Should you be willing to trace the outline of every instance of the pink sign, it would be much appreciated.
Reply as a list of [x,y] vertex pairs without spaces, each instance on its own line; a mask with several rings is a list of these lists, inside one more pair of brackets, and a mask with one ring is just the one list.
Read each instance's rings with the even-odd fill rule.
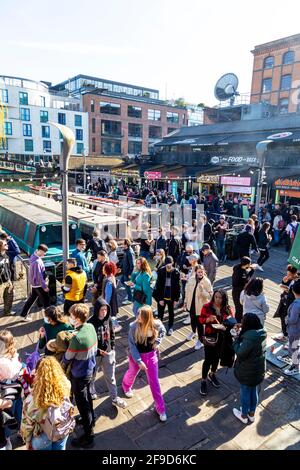
[[157,179],[161,178],[161,172],[147,171],[145,172],[144,173],[144,177],[150,179]]
[[226,192],[232,193],[247,194],[251,194],[252,192],[252,191],[251,187],[233,186],[226,186]]
[[246,186],[250,186],[251,184],[251,178],[249,177],[243,177],[225,176],[221,176],[221,185],[233,185]]

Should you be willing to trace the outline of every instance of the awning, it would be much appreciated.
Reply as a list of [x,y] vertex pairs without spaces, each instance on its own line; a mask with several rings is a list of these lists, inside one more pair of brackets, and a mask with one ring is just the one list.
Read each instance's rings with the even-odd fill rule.
[[[295,142],[300,141],[300,131],[290,132],[286,132],[282,131],[282,133],[273,133],[270,130],[268,131],[253,133],[239,133],[228,135],[219,143],[220,145],[224,144],[239,143],[245,143],[249,142],[253,143],[257,143],[261,141],[269,139],[275,141],[273,142],[289,141],[289,142],[293,141]],[[273,135],[274,137],[270,139]],[[282,137],[279,136],[282,135]]]

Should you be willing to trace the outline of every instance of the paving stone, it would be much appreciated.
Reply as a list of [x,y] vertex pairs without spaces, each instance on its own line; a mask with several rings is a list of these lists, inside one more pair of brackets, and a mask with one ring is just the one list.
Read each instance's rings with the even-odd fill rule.
[[299,431],[289,425],[286,429],[280,430],[273,433],[271,437],[266,440],[263,445],[259,450],[300,450],[300,435]]

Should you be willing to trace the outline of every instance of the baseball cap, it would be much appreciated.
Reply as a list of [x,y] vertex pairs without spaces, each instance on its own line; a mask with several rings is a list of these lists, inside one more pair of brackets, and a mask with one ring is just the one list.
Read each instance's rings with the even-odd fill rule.
[[194,261],[198,261],[199,257],[198,254],[194,253],[193,254],[187,257],[187,258],[189,262]]
[[202,247],[202,250],[210,250],[211,248],[209,244],[208,243],[204,243]]

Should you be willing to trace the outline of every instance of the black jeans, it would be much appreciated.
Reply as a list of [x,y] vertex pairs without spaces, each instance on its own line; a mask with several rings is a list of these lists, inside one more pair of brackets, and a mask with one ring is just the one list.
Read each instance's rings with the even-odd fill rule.
[[6,446],[6,439],[4,423],[4,416],[2,410],[0,410],[0,448],[2,448]]
[[90,388],[90,384],[92,380],[92,377],[88,378],[77,378],[71,377],[72,392],[73,392],[76,402],[77,407],[81,417],[85,436],[88,438],[93,435],[93,424],[95,420],[94,412],[93,407],[93,401],[91,395]]
[[257,261],[257,264],[260,266],[262,266],[269,258],[270,257],[268,249],[267,248],[265,249],[260,249],[260,255]]
[[26,317],[31,308],[37,299],[39,298],[44,309],[48,307],[50,303],[49,298],[49,293],[45,292],[43,288],[39,287],[35,288],[33,286],[32,291],[23,308],[21,313],[21,317]]
[[233,288],[232,293],[232,297],[235,307],[235,317],[238,323],[242,323],[241,322],[243,315],[243,307],[241,303],[240,302],[240,295],[242,291],[242,290],[239,289],[235,290]]
[[203,326],[199,321],[199,316],[198,316],[194,313],[190,312],[191,323],[191,327],[194,334],[197,330],[198,338],[200,341],[203,334]]
[[162,322],[164,315],[166,305],[168,308],[169,317],[168,328],[173,328],[174,320],[174,301],[172,301],[164,300],[164,306],[161,306],[159,302],[158,303],[157,305],[158,309],[158,317]]
[[84,298],[78,301],[65,300],[64,305],[64,313],[65,315],[69,315],[69,311],[71,307],[71,306],[75,304],[84,302]]
[[209,371],[211,368],[211,372],[214,373],[217,371],[218,366],[220,358],[220,347],[218,342],[216,346],[204,346],[204,351],[205,357],[202,368],[202,379],[206,379]]

